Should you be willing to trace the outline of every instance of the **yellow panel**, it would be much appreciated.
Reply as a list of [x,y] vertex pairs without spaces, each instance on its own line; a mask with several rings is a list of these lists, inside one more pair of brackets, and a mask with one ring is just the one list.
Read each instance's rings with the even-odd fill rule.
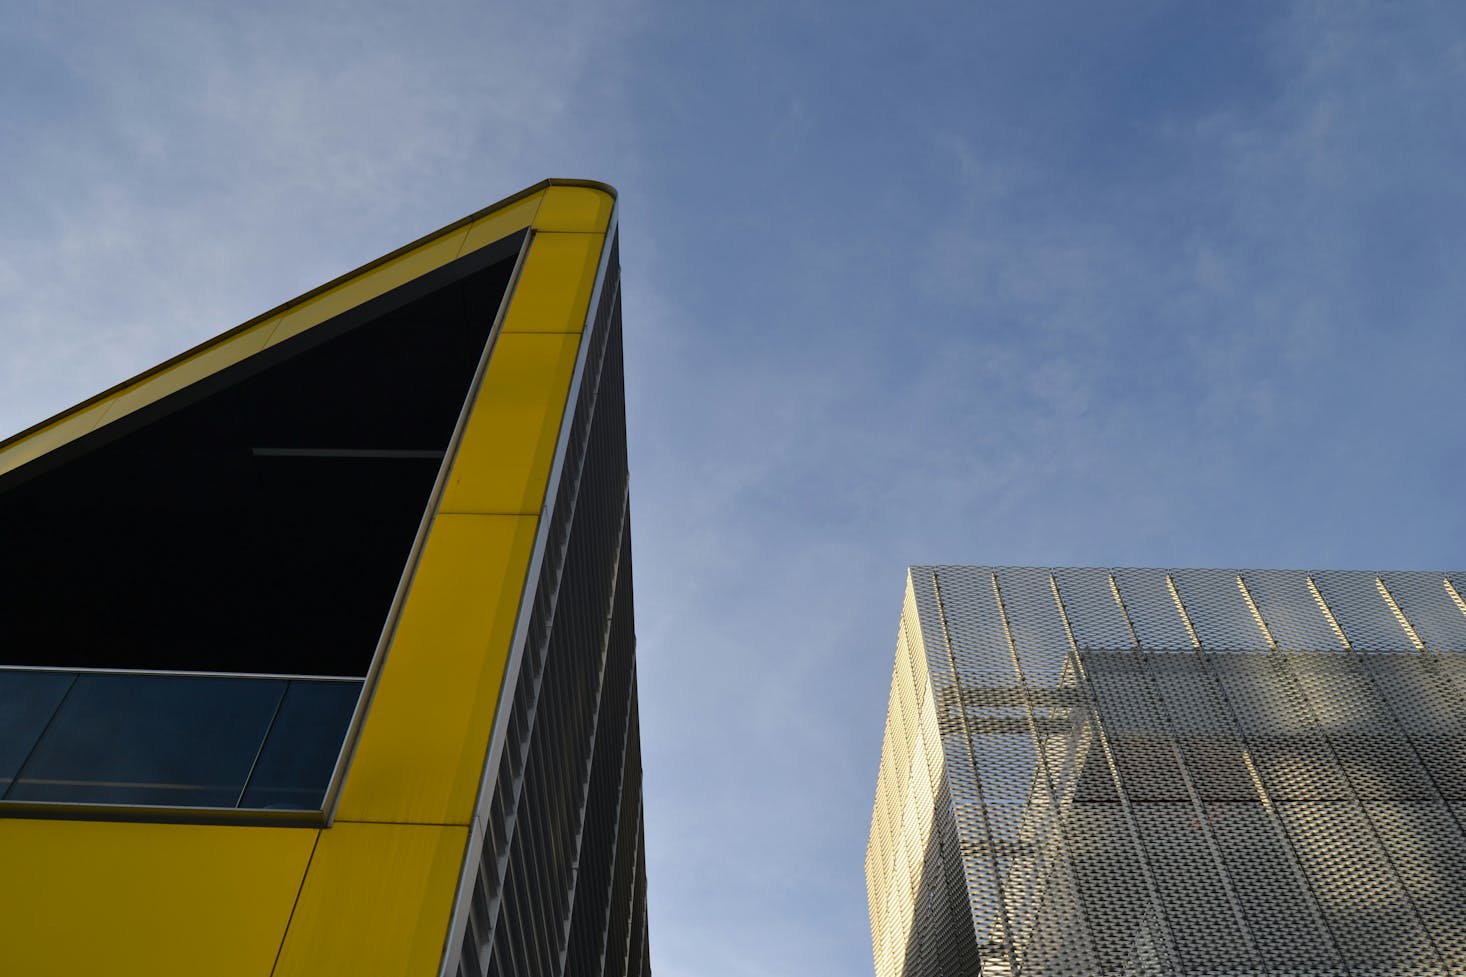
[[540,512],[581,337],[575,334],[505,334],[498,338],[480,391],[476,398],[440,504],[440,512],[513,513],[534,514]]
[[434,236],[394,259],[356,272],[328,290],[238,332],[213,340],[178,362],[141,374],[108,398],[60,414],[32,433],[0,442],[0,474],[9,471],[104,424],[117,419],[223,369],[266,347],[283,341],[470,252],[523,229],[536,219],[548,194],[554,194],[555,205],[548,219],[555,228],[604,230],[610,212],[609,199],[603,192],[561,187],[541,190],[499,206],[470,224]]
[[554,186],[545,191],[545,196],[534,221],[534,227],[539,230],[550,231],[571,231],[604,232],[607,228],[615,199],[603,190],[581,187]]
[[446,264],[458,256],[468,232],[466,227],[430,241],[399,257],[353,276],[335,287],[304,302],[288,311],[270,339],[270,345],[275,345],[329,319],[390,291]]
[[532,515],[438,515],[431,528],[367,713],[336,816],[343,820],[467,824],[472,812],[538,519]]
[[0,819],[0,972],[26,977],[71,977],[100,972],[112,977],[206,974],[222,977],[269,977],[318,833],[312,829]]
[[504,326],[505,332],[565,332],[582,330],[601,250],[604,234],[558,233],[536,233],[513,293]]
[[104,402],[64,416],[48,426],[0,450],[0,473],[8,472],[93,430],[99,423],[108,405]]
[[102,401],[107,407],[102,424],[110,423],[132,412],[238,363],[263,349],[278,321],[271,319],[209,346],[150,377],[147,382],[131,386]]
[[[438,971],[468,829],[431,825],[358,824],[338,821],[333,827],[323,830],[274,972],[274,977],[377,977],[433,977]],[[214,956],[226,956],[232,947],[224,942]],[[189,973],[213,973],[213,968],[205,965]]]
[[466,254],[502,239],[529,226],[539,208],[544,195],[541,191],[479,219],[469,226],[460,254]]

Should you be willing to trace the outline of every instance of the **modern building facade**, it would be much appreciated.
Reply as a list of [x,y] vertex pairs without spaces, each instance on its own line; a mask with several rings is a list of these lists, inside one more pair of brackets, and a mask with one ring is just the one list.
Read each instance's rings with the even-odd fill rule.
[[1466,973],[1466,573],[1026,568],[923,566],[909,570],[866,864],[875,971],[879,977],[1178,975],[1409,977]]
[[649,974],[615,195],[603,184],[548,180],[412,243],[0,444],[0,970],[19,975],[377,975],[546,977]]

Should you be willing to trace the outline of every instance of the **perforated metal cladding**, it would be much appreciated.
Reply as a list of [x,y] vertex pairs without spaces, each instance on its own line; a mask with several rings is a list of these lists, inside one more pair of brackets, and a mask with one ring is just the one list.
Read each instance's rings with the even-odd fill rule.
[[[869,906],[876,973],[891,975],[924,971],[960,973],[974,956],[966,870],[958,840],[955,805],[942,779],[943,757],[937,705],[939,678],[930,676],[923,636],[917,625],[915,593],[909,586],[898,638],[876,801],[866,859]],[[948,713],[957,708],[949,702]]]
[[1126,649],[1135,646],[1136,638],[1126,618],[1126,608],[1116,596],[1118,588],[1112,585],[1109,573],[1102,569],[1083,569],[1063,568],[1053,572],[1055,586],[1059,593],[1078,647],[1092,649]]
[[1267,647],[1264,637],[1236,581],[1237,575],[1201,570],[1175,570],[1170,575],[1199,640],[1205,648],[1215,651],[1249,650]]
[[1387,571],[1379,575],[1379,579],[1424,645],[1432,650],[1466,652],[1466,634],[1460,626],[1462,612],[1443,583],[1444,575],[1420,572]]
[[1290,650],[1334,650],[1341,647],[1340,641],[1309,589],[1307,574],[1299,571],[1247,571],[1243,576],[1245,586],[1278,646]]
[[1325,602],[1351,644],[1356,647],[1379,651],[1411,651],[1414,646],[1378,590],[1374,573],[1323,571],[1310,575]]
[[[867,865],[877,974],[1140,975],[1466,975],[1466,611],[1451,573],[913,567],[903,614],[892,699]],[[914,703],[924,678],[911,670],[925,663],[927,698]],[[912,720],[928,702],[933,721]]]

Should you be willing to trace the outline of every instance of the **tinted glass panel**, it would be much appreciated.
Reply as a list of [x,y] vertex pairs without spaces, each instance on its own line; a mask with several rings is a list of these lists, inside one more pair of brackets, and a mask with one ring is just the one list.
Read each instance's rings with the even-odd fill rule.
[[0,798],[4,795],[11,781],[35,745],[75,677],[72,673],[34,672],[0,672]]
[[284,681],[241,679],[218,680],[169,676],[82,674],[5,797],[11,800],[82,802],[87,803],[235,807],[286,685]]
[[314,682],[292,681],[282,703],[241,803],[240,807],[303,810],[319,809],[362,685],[355,682]]

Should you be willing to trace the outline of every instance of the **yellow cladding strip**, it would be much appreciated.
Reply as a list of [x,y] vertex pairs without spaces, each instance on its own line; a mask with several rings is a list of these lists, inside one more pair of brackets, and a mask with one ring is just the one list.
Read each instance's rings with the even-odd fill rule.
[[405,254],[381,264],[363,275],[351,278],[293,307],[284,314],[268,338],[268,346],[278,344],[447,264],[460,255],[468,234],[468,228],[462,228],[430,241]]
[[1352,645],[1327,603],[1311,575],[1306,578],[1308,587],[1317,604],[1342,646],[1346,650],[1352,650]]
[[496,343],[480,391],[475,400],[439,506],[439,512],[537,514],[545,500],[547,482],[579,346],[578,334],[553,333],[549,334],[519,333],[501,335]]
[[1201,649],[1201,644],[1198,636],[1193,626],[1178,590],[1171,575],[1167,574],[1166,579],[1167,587],[1185,628],[1196,649]]
[[495,210],[472,222],[468,227],[458,256],[469,254],[532,225],[545,196],[545,191],[531,195],[509,205]]
[[1277,650],[1278,646],[1276,641],[1260,612],[1242,576],[1238,575],[1235,580],[1243,598],[1270,649]]
[[537,223],[543,203],[554,200],[546,230],[592,230],[582,226],[598,208],[591,201],[603,201],[608,216],[613,198],[605,191],[585,187],[549,186],[492,206],[476,217],[463,220],[364,267],[184,353],[5,442],[0,442],[0,475],[253,355],[471,252]]
[[532,224],[539,231],[604,232],[608,226],[614,205],[614,197],[606,190],[588,187],[552,186],[546,190],[541,204]]
[[583,325],[604,239],[604,233],[544,233],[536,231],[523,265],[503,325],[503,332],[581,332]]
[[43,427],[0,448],[0,474],[13,470],[98,428],[239,362],[263,349],[270,334],[280,322],[276,316],[234,334],[222,337],[172,363],[160,371],[87,404],[74,408]]
[[109,406],[108,402],[99,402],[73,411],[28,436],[0,449],[0,474],[13,470],[92,431],[101,421]]
[[155,977],[168,974],[206,974],[222,977],[266,977],[276,957],[319,832],[315,829],[0,819],[0,860],[4,881],[0,888],[1,971],[21,977],[74,977],[79,974],[104,973],[111,977]]
[[[450,916],[455,885],[468,831],[463,826],[360,824],[339,821],[323,831],[273,973],[274,977],[324,977],[338,975],[357,977],[431,977],[437,973]],[[231,941],[221,941],[181,973],[215,972],[214,960],[228,958],[234,950]],[[270,970],[256,970],[251,977],[261,977]]]
[[100,427],[231,366],[264,349],[280,322],[278,317],[265,321],[246,331],[212,344],[172,366],[146,383],[127,388],[107,398],[105,414],[98,423]]
[[1399,606],[1381,578],[1377,576],[1375,580],[1379,592],[1416,649],[1420,651],[1425,651],[1425,645]]
[[[593,233],[562,231],[533,234],[480,383],[473,394],[396,629],[390,640],[335,814],[341,820],[451,824],[469,824],[477,797],[553,462],[606,230],[604,224]],[[588,199],[577,191],[566,204],[605,199],[604,219],[610,219],[610,197],[595,190]]]
[[431,528],[363,724],[355,754],[346,777],[336,817],[342,820],[467,824],[471,818],[519,604],[538,522],[533,515],[437,515]]

